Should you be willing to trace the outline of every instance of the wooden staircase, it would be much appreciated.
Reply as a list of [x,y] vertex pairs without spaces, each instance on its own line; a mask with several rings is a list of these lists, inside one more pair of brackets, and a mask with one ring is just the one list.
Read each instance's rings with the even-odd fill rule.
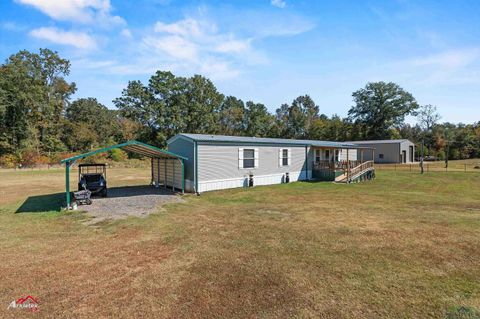
[[348,183],[357,182],[374,179],[375,177],[375,170],[373,161],[367,161],[352,168],[347,168],[344,173],[345,174],[340,175],[335,178],[335,182],[342,183]]

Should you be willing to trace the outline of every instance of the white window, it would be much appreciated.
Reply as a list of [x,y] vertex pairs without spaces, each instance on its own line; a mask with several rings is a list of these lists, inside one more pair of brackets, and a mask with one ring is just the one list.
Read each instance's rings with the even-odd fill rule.
[[315,162],[320,162],[321,160],[321,150],[317,149],[315,151]]
[[291,163],[291,149],[279,149],[279,166],[289,166]]
[[239,148],[239,168],[244,169],[258,168],[258,149],[247,149]]
[[324,150],[325,154],[325,160],[328,160],[326,161],[330,160],[330,150],[326,149],[328,150]]
[[339,150],[335,150],[335,162],[339,162],[339,154],[340,154]]

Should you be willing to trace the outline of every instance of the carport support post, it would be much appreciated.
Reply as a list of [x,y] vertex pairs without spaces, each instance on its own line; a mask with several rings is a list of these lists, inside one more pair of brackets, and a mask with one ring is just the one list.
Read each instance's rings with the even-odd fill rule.
[[184,170],[184,161],[185,160],[181,159],[180,160],[182,171],[182,194],[184,194],[185,188]]
[[70,182],[69,178],[70,172],[70,166],[71,164],[68,160],[66,163],[66,200],[66,209],[68,210],[70,207]]
[[164,188],[167,189],[167,160],[168,159],[164,158]]
[[172,183],[172,191],[175,191],[175,180],[176,182],[175,177],[175,162],[172,158],[171,162],[172,160],[172,174],[173,178]]

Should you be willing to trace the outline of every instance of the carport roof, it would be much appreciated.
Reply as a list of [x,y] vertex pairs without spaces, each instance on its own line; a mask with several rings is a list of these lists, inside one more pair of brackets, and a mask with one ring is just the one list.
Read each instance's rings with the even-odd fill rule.
[[106,152],[115,149],[120,148],[130,152],[136,153],[145,156],[155,158],[176,158],[180,159],[187,160],[187,158],[181,156],[165,150],[163,150],[154,146],[137,141],[133,140],[127,142],[96,150],[61,160],[61,163],[65,163],[70,162],[100,153]]

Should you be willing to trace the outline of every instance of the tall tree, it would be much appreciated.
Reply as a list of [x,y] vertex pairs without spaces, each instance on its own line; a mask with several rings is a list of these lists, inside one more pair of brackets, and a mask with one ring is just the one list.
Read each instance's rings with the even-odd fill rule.
[[60,120],[64,109],[68,102],[70,97],[76,90],[75,83],[68,83],[64,77],[68,76],[70,71],[70,62],[49,49],[40,49],[39,53],[34,53],[24,50],[10,56],[0,68],[0,101],[2,108],[4,125],[0,133],[1,145],[16,149],[24,147],[35,147],[37,151],[54,151],[62,148],[59,133]]
[[415,115],[415,112],[418,108],[418,104],[412,95],[396,84],[391,82],[387,83],[383,82],[375,82],[366,84],[366,87],[357,91],[352,94],[354,101],[356,105],[351,107],[348,113],[351,119],[358,123],[363,124],[366,131],[364,136],[368,139],[388,139],[391,135],[391,129],[402,125],[407,115]]
[[218,113],[224,98],[223,94],[219,93],[213,83],[208,79],[198,74],[187,80],[187,89],[185,93],[185,102],[188,109],[186,131],[189,132],[213,134],[218,131]]
[[417,118],[420,125],[422,129],[426,131],[430,131],[433,127],[435,125],[436,125],[441,118],[440,114],[437,111],[437,107],[429,104],[427,105],[421,106],[418,111]]
[[245,133],[244,117],[245,113],[245,105],[243,101],[232,96],[226,97],[221,106],[219,112],[219,133],[226,135],[233,135],[237,136],[242,135]]
[[246,135],[250,136],[261,137],[268,137],[271,135],[271,131],[275,120],[273,116],[268,111],[264,104],[256,103],[249,101],[246,104],[245,119],[246,131]]
[[92,146],[104,145],[110,142],[119,126],[117,120],[116,111],[110,110],[105,106],[100,103],[94,98],[81,98],[72,102],[65,110],[65,116],[72,126],[82,123],[86,125],[83,125],[96,134],[97,138]]
[[282,104],[276,112],[276,117],[283,129],[283,136],[291,138],[309,138],[312,130],[314,121],[319,117],[319,108],[307,94],[296,98],[291,105],[286,104]]
[[141,139],[159,146],[165,146],[168,138],[180,132],[201,133],[215,134],[218,130],[218,114],[224,97],[217,90],[211,81],[201,76],[197,75],[190,78],[177,77],[170,72],[157,71],[150,79],[147,87],[138,81],[129,82],[127,88],[123,90],[121,97],[114,100],[122,116],[142,124],[145,128]]

